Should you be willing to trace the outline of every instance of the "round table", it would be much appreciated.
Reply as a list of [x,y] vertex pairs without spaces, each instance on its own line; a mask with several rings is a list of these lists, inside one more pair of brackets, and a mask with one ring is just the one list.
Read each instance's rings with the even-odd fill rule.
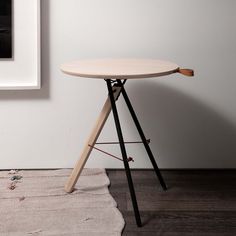
[[65,64],[61,66],[61,70],[65,73],[71,75],[82,77],[90,78],[103,79],[140,79],[144,78],[157,77],[174,73],[178,71],[179,67],[177,64],[165,61],[150,59],[99,59],[95,60],[86,60],[76,61]]
[[145,136],[134,110],[124,87],[127,80],[132,79],[141,79],[164,76],[175,73],[179,73],[188,76],[193,76],[193,70],[189,69],[182,69],[176,64],[171,62],[153,59],[97,59],[95,60],[80,60],[64,64],[61,67],[62,72],[69,75],[86,78],[102,79],[106,81],[108,92],[108,97],[104,105],[92,131],[82,151],[80,158],[76,164],[65,186],[65,190],[69,193],[72,192],[74,187],[91,152],[95,145],[98,138],[111,111],[112,110],[116,127],[118,138],[128,182],[137,225],[141,226],[141,220],[135,193],[130,169],[129,164],[131,159],[127,157],[126,149],[118,114],[116,103],[121,93],[122,94],[132,117],[148,155],[163,189],[166,190],[167,188],[156,162],[149,145],[149,143]]

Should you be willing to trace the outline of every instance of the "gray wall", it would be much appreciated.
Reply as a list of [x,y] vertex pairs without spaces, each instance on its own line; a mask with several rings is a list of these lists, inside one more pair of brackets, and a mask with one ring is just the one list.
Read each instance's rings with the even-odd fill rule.
[[[15,168],[72,167],[79,155],[80,151],[106,96],[105,82],[101,81],[75,78],[63,75],[59,69],[62,63],[77,59],[111,57],[159,58],[175,62],[182,67],[194,68],[196,75],[193,79],[176,75],[141,81],[131,81],[127,83],[127,89],[147,136],[151,141],[151,146],[161,168],[236,168],[236,111],[235,107],[236,93],[235,69],[236,65],[236,0],[102,0],[42,0],[42,89],[37,91],[0,91],[0,168]],[[122,101],[119,101],[119,107],[126,140],[137,140],[138,136]],[[94,151],[88,163],[87,167],[123,167],[121,163],[106,157]],[[134,167],[151,167],[141,145],[128,146],[129,154],[135,158]],[[112,119],[110,119],[99,140],[116,140]],[[120,155],[118,147],[103,147],[116,155]]]

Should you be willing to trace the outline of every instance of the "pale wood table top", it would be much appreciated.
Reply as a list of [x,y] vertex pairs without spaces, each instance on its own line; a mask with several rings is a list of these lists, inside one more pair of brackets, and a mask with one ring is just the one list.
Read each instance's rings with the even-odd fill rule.
[[180,72],[179,66],[176,64],[171,62],[153,59],[97,59],[95,60],[81,60],[68,63],[62,65],[61,69],[64,73],[75,76],[88,78],[107,79],[138,79],[162,76],[178,72]]

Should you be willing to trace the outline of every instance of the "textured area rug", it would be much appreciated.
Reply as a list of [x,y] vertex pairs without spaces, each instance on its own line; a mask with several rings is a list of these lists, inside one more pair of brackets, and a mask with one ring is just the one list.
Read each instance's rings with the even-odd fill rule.
[[20,171],[17,173],[5,171],[0,171],[0,236],[25,236],[29,235],[56,236],[116,236],[121,235],[124,225],[124,220],[121,214],[117,208],[117,204],[109,193],[108,187],[110,183],[104,169],[84,169],[75,188],[76,190],[70,194],[65,193],[64,186],[71,171],[67,169],[60,170],[40,171]]

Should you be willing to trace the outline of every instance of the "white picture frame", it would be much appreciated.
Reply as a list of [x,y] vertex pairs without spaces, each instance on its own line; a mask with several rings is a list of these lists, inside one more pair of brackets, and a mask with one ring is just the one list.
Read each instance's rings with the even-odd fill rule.
[[13,57],[10,59],[0,59],[0,90],[18,90],[37,89],[41,88],[41,49],[40,42],[41,34],[40,13],[41,15],[40,6],[40,0],[13,0]]

